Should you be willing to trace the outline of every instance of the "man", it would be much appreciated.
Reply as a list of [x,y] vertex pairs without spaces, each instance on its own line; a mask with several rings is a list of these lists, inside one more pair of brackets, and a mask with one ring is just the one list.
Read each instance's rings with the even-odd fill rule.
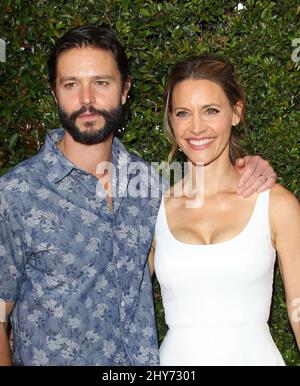
[[[114,134],[122,125],[122,112],[131,84],[127,60],[124,50],[113,31],[95,26],[82,26],[66,33],[53,48],[49,60],[49,78],[63,128],[49,133],[44,146],[37,155],[23,162],[0,179],[0,317],[0,364],[12,364],[6,331],[6,322],[10,314],[14,335],[13,363],[19,365],[158,365],[158,352],[150,273],[147,260],[160,201],[160,190],[156,197],[128,194],[132,182],[140,175],[138,186],[140,191],[149,192],[150,184],[142,175],[152,172],[147,165],[128,153]],[[255,157],[245,170],[246,190],[255,191],[258,187],[267,188],[275,183],[267,177],[275,174],[267,163]],[[115,176],[104,167],[111,162],[115,169]],[[157,177],[152,175],[152,182],[158,183]]]

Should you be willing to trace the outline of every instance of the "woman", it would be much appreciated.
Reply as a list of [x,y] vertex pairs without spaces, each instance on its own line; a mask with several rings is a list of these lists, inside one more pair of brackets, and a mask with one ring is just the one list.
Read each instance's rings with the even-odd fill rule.
[[[234,67],[224,59],[212,56],[191,57],[176,64],[171,74],[166,93],[165,128],[174,150],[177,145],[185,154],[190,166],[191,173],[166,193],[161,205],[156,226],[154,266],[161,290],[166,319],[169,329],[160,349],[161,365],[285,365],[283,360],[270,335],[268,323],[271,302],[274,264],[277,250],[279,257],[279,264],[284,284],[290,321],[299,347],[300,345],[300,325],[293,306],[300,297],[300,214],[299,201],[288,191],[277,183],[271,190],[245,198],[236,194],[239,175],[233,165],[237,155],[236,143],[231,129],[244,119],[245,98],[236,80]],[[200,197],[196,194],[195,202],[200,205],[186,205],[192,200],[185,187],[191,181],[193,189],[201,193]],[[202,173],[203,185],[199,188],[196,169]]]

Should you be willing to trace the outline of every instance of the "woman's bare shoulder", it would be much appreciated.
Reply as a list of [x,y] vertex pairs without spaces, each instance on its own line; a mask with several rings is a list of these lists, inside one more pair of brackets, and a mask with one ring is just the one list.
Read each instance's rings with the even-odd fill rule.
[[298,198],[291,192],[282,185],[277,183],[270,190],[270,210],[273,215],[282,217],[283,216],[295,215],[296,213],[300,211],[300,206]]
[[164,201],[167,206],[170,202],[177,202],[173,199],[175,198],[182,197],[183,195],[183,180],[181,180],[179,181],[164,192],[163,195]]

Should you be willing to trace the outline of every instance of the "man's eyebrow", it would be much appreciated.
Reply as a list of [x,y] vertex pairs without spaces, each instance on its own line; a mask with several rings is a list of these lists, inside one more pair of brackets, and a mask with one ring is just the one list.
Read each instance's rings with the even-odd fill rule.
[[[99,79],[108,80],[115,80],[115,77],[111,75],[107,74],[104,74],[100,75],[95,75],[90,78],[93,80]],[[70,76],[63,76],[60,80],[60,82],[73,81],[77,81],[81,78],[78,77]]]
[[100,79],[111,80],[115,80],[115,77],[111,75],[107,74],[104,74],[100,75],[96,75],[92,77],[93,80]]

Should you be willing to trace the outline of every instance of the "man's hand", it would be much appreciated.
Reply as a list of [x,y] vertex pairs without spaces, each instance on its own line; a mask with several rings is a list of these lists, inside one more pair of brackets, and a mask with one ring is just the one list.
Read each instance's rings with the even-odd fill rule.
[[247,156],[237,160],[235,165],[237,169],[242,175],[238,186],[237,193],[241,195],[246,198],[255,192],[262,192],[271,188],[275,184],[277,179],[277,175],[269,163],[269,162],[263,159],[259,156]]
[[11,366],[12,364],[12,348],[10,344],[8,335],[7,334],[7,323],[6,321],[10,315],[13,309],[15,302],[6,302],[1,299],[0,298],[1,305],[5,307],[3,308],[2,306],[2,311],[4,310],[5,311],[1,313],[0,328],[0,366]]
[[11,352],[7,335],[7,324],[2,322],[0,322],[0,366],[10,366],[12,365],[12,361]]

